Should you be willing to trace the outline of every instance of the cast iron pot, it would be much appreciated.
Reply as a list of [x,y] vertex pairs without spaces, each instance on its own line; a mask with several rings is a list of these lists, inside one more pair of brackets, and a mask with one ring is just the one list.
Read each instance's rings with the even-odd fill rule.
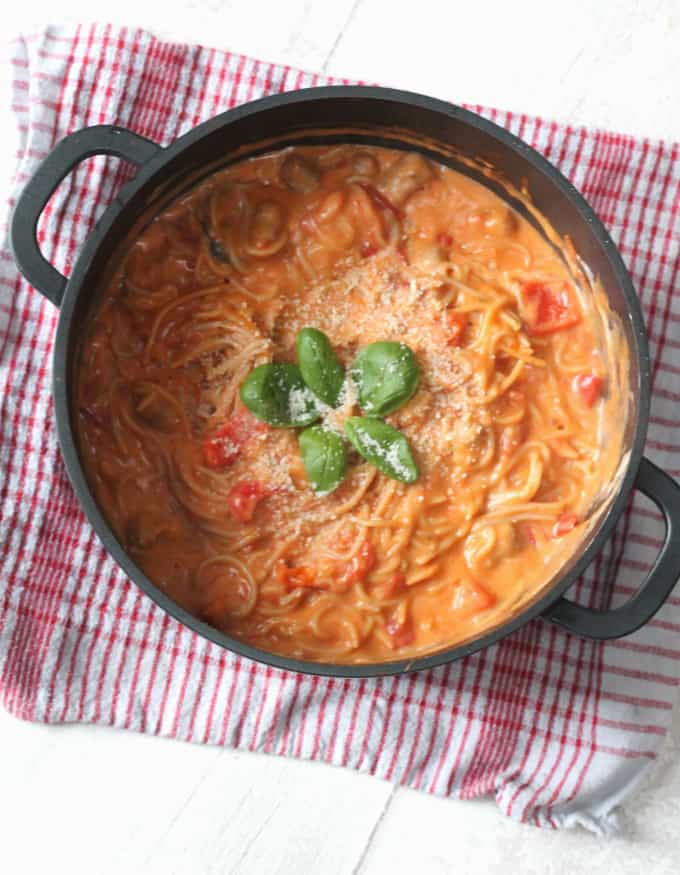
[[[643,319],[632,282],[610,237],[589,205],[560,173],[532,148],[505,130],[468,111],[428,97],[394,90],[362,87],[329,87],[304,90],[269,97],[232,109],[195,128],[165,148],[122,128],[104,125],[80,130],[58,143],[27,184],[17,204],[11,224],[11,241],[19,268],[30,283],[61,310],[53,358],[53,392],[59,440],[69,477],[85,512],[106,547],[130,578],[167,613],[204,637],[239,654],[284,669],[342,677],[377,676],[431,668],[488,647],[540,614],[576,634],[600,640],[625,636],[649,620],[668,597],[680,572],[680,486],[643,456],[650,401],[650,363]],[[475,169],[459,164],[461,153],[497,170],[519,189],[526,183],[535,205],[560,235],[569,234],[582,258],[601,282],[612,308],[621,319],[630,353],[629,382],[632,398],[624,442],[628,456],[619,492],[580,548],[533,601],[501,625],[476,638],[421,658],[366,665],[323,664],[287,658],[255,648],[214,629],[181,608],[150,581],[118,542],[93,498],[81,464],[70,408],[78,340],[107,267],[132,229],[157,212],[190,183],[231,160],[296,143],[332,143],[340,140],[414,149],[489,183]],[[118,156],[138,166],[137,173],[103,215],[84,246],[68,280],[43,258],[37,243],[36,228],[42,210],[61,180],[82,160],[97,154]],[[575,604],[562,596],[599,553],[622,513],[633,488],[642,491],[660,508],[665,519],[665,537],[659,555],[636,595],[621,607],[599,612]]]

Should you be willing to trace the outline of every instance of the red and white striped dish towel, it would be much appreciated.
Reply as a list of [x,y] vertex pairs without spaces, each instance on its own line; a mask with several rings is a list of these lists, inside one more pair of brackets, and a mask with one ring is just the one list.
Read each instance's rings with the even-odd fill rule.
[[[55,435],[50,388],[51,352],[58,312],[20,277],[5,243],[0,260],[0,699],[13,714],[31,721],[100,723],[193,741],[306,758],[350,767],[437,794],[465,798],[492,793],[503,811],[516,819],[559,828],[580,823],[600,833],[616,830],[616,809],[646,774],[668,731],[680,676],[680,599],[676,592],[654,621],[627,639],[599,645],[573,637],[539,620],[492,648],[448,667],[404,677],[357,681],[306,677],[265,667],[218,649],[169,618],[134,586],[107,555],[82,513],[66,478]],[[334,80],[216,50],[160,42],[144,31],[99,26],[55,28],[12,44],[13,103],[2,136],[16,129],[18,148],[13,198],[57,139],[88,124],[116,123],[165,144],[205,118],[260,95]],[[639,291],[651,337],[654,389],[647,454],[672,475],[680,474],[680,169],[679,146],[561,125],[531,117],[472,107],[523,137],[562,169],[596,209],[619,246]],[[67,274],[100,210],[114,197],[127,172],[113,159],[96,158],[73,173],[50,202],[39,235],[44,253]],[[628,597],[657,553],[661,528],[649,504],[636,497],[604,552],[570,594],[581,602],[599,607]]]

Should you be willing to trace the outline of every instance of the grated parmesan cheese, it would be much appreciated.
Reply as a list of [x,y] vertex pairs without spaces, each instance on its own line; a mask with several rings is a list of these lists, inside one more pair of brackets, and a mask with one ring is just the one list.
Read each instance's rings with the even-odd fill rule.
[[302,389],[294,389],[289,393],[288,400],[288,410],[291,421],[297,422],[307,414],[310,408],[315,406],[320,407],[323,403],[306,387]]
[[324,427],[340,435],[344,435],[344,424],[346,419],[354,415],[357,411],[358,397],[357,388],[355,383],[351,376],[347,373],[340,391],[337,404],[335,409],[323,404],[322,419],[322,423]]
[[[386,340],[403,342],[415,352],[421,373],[419,390],[412,400],[386,419],[403,433],[416,453],[423,473],[437,469],[454,454],[463,465],[488,425],[486,407],[476,402],[485,393],[484,374],[479,372],[478,352],[450,345],[442,316],[451,299],[451,293],[442,287],[447,278],[421,264],[407,264],[393,251],[387,250],[373,257],[359,261],[348,259],[335,265],[334,274],[303,283],[287,297],[279,317],[275,355],[294,358],[296,332],[309,325],[327,333],[343,366],[349,371],[360,349],[372,342]],[[322,425],[335,433],[344,434],[344,423],[348,417],[360,414],[355,383],[347,376],[336,409],[319,403]],[[302,405],[304,398],[295,398],[295,405]],[[392,464],[399,465],[397,457],[387,460]],[[457,307],[464,292],[457,292]]]

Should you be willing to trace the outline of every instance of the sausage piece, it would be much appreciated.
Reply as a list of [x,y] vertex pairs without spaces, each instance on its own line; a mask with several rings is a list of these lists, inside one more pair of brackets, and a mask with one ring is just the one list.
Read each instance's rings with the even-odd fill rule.
[[389,199],[393,203],[400,206],[406,201],[408,197],[432,179],[434,174],[431,166],[427,160],[417,153],[407,153],[387,169],[380,180],[379,188]]
[[285,229],[285,217],[283,209],[276,201],[262,201],[256,208],[252,220],[249,237],[250,247],[255,250],[268,250],[271,246],[281,235]]
[[305,159],[298,155],[293,154],[286,158],[281,165],[280,176],[282,182],[290,189],[298,193],[308,193],[314,190],[318,187],[320,179],[320,172],[309,160]]
[[359,152],[352,158],[352,167],[355,174],[365,177],[373,177],[377,175],[379,170],[379,165],[377,159],[372,155],[367,152]]

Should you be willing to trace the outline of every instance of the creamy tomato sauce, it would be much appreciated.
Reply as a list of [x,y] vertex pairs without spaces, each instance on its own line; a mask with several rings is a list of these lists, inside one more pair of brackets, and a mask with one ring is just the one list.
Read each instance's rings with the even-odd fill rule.
[[[603,419],[608,388],[608,369],[583,290],[538,232],[483,185],[414,153],[354,145],[292,148],[238,163],[211,176],[155,218],[128,248],[91,321],[80,357],[75,415],[86,472],[96,498],[122,545],[157,586],[184,607],[217,628],[266,650],[316,661],[373,662],[420,655],[460,642],[496,625],[538,592],[575,549],[601,484]],[[294,428],[270,428],[242,405],[238,390],[256,365],[296,360],[296,335],[305,326],[324,331],[348,371],[361,348],[375,341],[401,341],[413,350],[421,373],[416,393],[385,420],[406,436],[419,469],[418,479],[409,485],[389,478],[350,449],[346,479],[329,495],[315,494],[307,480]],[[345,418],[359,414],[356,392],[346,391],[326,423],[341,432]]]

